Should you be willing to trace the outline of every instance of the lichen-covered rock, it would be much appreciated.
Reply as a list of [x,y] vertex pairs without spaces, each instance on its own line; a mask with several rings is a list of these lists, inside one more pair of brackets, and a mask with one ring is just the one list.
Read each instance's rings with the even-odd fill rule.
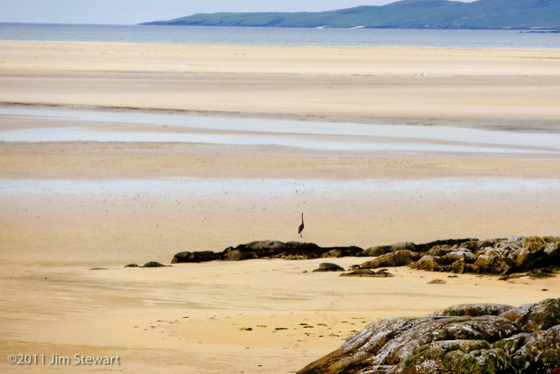
[[462,260],[460,260],[452,263],[451,267],[451,271],[458,274],[469,273],[478,274],[481,270],[476,266],[472,264],[469,264]]
[[513,265],[507,257],[507,254],[500,248],[495,249],[486,249],[483,253],[479,254],[476,260],[473,265],[478,267],[482,273],[491,274],[505,274],[509,272]]
[[496,316],[516,308],[508,305],[501,304],[485,303],[472,303],[470,304],[460,304],[449,307],[440,311],[435,312],[429,315],[432,316],[468,316],[475,317],[479,316],[496,315]]
[[513,353],[513,364],[521,369],[517,371],[521,374],[544,373],[551,373],[560,367],[560,326],[555,326],[545,331],[541,331],[533,334],[525,340],[521,348]]
[[419,259],[420,257],[418,254],[410,250],[399,250],[380,256],[373,260],[367,262],[361,265],[361,268],[368,269],[373,269],[381,267],[386,267],[405,266],[410,264]]
[[428,255],[424,255],[420,260],[415,263],[411,264],[410,267],[420,270],[439,271],[444,271],[446,264],[445,260],[438,256]]
[[361,268],[366,269],[373,269],[381,267],[392,267],[397,266],[395,256],[391,253],[387,253],[384,255],[382,255],[373,260],[369,261],[366,262],[361,265]]
[[427,255],[432,256],[438,257],[442,257],[454,251],[456,248],[444,245],[443,246],[439,245],[431,248],[427,251]]
[[[495,304],[464,304],[448,308],[426,317],[414,318],[391,318],[374,322],[349,339],[337,350],[303,368],[297,374],[442,374],[446,373],[469,374],[506,374],[553,373],[560,365],[560,325],[550,326],[555,320],[560,299],[549,299],[537,304],[515,308],[511,306]],[[541,321],[540,330],[532,330],[531,319]],[[512,319],[508,313],[518,309],[521,318]]]
[[405,359],[403,363],[404,367],[419,374],[430,374],[435,372],[442,373],[455,373],[460,374],[483,373],[509,374],[515,372],[515,368],[512,365],[510,356],[502,349],[491,348],[491,346],[488,342],[475,340],[468,340],[464,341],[456,340],[454,341],[445,341],[426,344],[415,349],[410,356]]
[[411,242],[403,242],[392,245],[379,246],[371,247],[358,254],[358,256],[365,257],[372,257],[381,256],[387,253],[399,251],[403,250],[412,251],[416,251],[416,245]]
[[473,251],[479,247],[478,243],[478,239],[448,239],[446,240],[439,240],[423,244],[419,244],[415,245],[416,251],[424,253],[428,252],[432,248],[437,247],[448,248],[450,249],[454,247],[457,248],[464,248]]
[[503,317],[513,321],[517,324],[523,326],[523,331],[527,332],[531,332],[539,330],[545,330],[553,326],[560,325],[560,299],[548,299],[536,304],[527,304],[517,308],[511,309],[502,313]]
[[342,267],[336,264],[332,263],[321,263],[318,269],[313,270],[313,272],[331,272],[344,271],[346,270]]
[[[478,239],[447,240],[415,245],[415,253],[422,256],[419,261],[414,262],[408,266],[417,269],[432,271],[444,271],[458,273],[487,274],[499,275],[504,279],[508,279],[507,275],[515,273],[526,273],[533,279],[553,276],[560,271],[560,237],[546,236],[548,237],[511,237],[507,239],[477,240]],[[374,261],[364,264],[373,268],[377,266],[392,266],[386,258],[378,258],[379,264]],[[385,259],[385,263],[380,262]]]
[[474,263],[476,259],[476,257],[472,252],[465,250],[461,250],[463,251],[453,251],[446,254],[442,256],[443,259],[448,262],[463,261],[466,263]]

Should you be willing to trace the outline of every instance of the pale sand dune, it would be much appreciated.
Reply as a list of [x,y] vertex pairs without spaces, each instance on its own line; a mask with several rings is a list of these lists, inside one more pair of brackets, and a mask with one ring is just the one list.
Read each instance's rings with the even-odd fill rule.
[[[0,143],[0,280],[4,294],[0,302],[0,372],[42,372],[117,371],[139,373],[291,373],[338,347],[352,332],[381,317],[424,315],[456,303],[491,302],[518,305],[560,295],[560,279],[500,281],[495,278],[410,271],[406,268],[390,269],[395,278],[339,278],[338,274],[311,274],[323,260],[296,261],[262,260],[231,263],[182,264],[160,269],[124,269],[125,263],[168,262],[177,251],[222,250],[228,246],[256,240],[305,240],[324,245],[358,245],[364,247],[406,241],[422,242],[447,238],[476,237],[481,239],[522,235],[558,235],[560,161],[556,149],[544,145],[524,146],[535,153],[355,152],[258,145],[62,142],[36,143]],[[558,134],[560,86],[559,50],[396,48],[274,48],[264,47],[18,42],[0,41],[0,102],[97,107],[129,107],[243,116],[379,123],[424,124]],[[70,125],[105,132],[261,136],[253,132],[78,121]],[[52,353],[60,355],[121,356],[121,366],[103,367],[49,366]],[[0,132],[69,126],[68,121],[1,115]],[[15,353],[45,354],[48,365],[9,366],[5,357]],[[456,143],[448,141],[372,137],[369,142],[443,145]],[[273,134],[294,139],[336,141],[337,135]],[[365,258],[329,259],[345,267],[364,262]],[[296,234],[302,210],[307,220],[303,239]],[[448,281],[446,285],[427,285],[435,277]],[[362,141],[363,137],[353,136],[345,141]]]

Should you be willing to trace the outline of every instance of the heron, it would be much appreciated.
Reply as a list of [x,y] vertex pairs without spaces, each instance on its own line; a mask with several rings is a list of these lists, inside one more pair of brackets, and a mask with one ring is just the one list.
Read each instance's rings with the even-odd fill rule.
[[302,222],[300,226],[299,225],[298,233],[300,236],[301,238],[302,236],[302,232],[304,228],[303,212],[301,215],[302,218]]

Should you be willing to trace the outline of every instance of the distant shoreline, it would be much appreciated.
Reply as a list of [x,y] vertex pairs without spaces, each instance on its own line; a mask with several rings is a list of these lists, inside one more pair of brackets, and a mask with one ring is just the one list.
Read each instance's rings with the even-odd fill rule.
[[249,25],[195,24],[172,24],[167,21],[156,21],[154,22],[145,22],[134,25],[121,25],[124,26],[157,26],[180,27],[201,27],[232,28],[244,28],[267,29],[275,28],[278,29],[326,29],[349,30],[434,30],[451,31],[455,30],[464,31],[515,31],[531,33],[560,33],[560,27],[557,29],[549,27],[502,27],[472,28],[466,27],[462,28],[444,27],[410,27],[388,26],[369,26],[363,25],[342,27],[338,27],[330,25],[310,26],[296,27],[298,26],[281,26]]
[[360,6],[346,9],[318,12],[262,12],[197,14],[165,21],[144,22],[140,25],[224,26],[239,27],[264,27],[325,28],[428,29],[475,30],[560,30],[560,6],[557,2],[522,0],[482,0],[466,3],[452,1],[404,0],[380,6]]

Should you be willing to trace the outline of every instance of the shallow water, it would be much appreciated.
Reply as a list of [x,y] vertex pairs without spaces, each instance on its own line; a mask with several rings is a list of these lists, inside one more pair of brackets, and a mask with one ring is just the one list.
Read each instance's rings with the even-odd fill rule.
[[[37,118],[53,119],[61,121],[61,128],[15,130],[0,133],[0,141],[15,142],[69,141],[134,142],[169,142],[244,145],[271,145],[297,147],[319,150],[360,151],[444,152],[486,153],[558,153],[560,149],[560,134],[522,133],[437,126],[385,125],[301,121],[220,117],[205,117],[174,114],[58,110],[15,108],[0,108],[0,115],[11,116],[29,116]],[[72,121],[72,126],[76,126],[76,121],[86,121],[108,123],[150,124],[159,127],[163,125],[235,132],[251,132],[251,135],[223,134],[176,134],[153,132],[103,132],[64,126],[67,121]],[[343,136],[337,141],[329,141],[280,136],[274,134],[310,135],[361,136],[363,141],[343,141]],[[413,143],[377,142],[373,137],[397,138],[417,141]],[[422,141],[442,141],[456,144],[430,144]],[[517,149],[518,146],[527,147],[539,147],[539,150],[527,149]],[[513,148],[491,147],[491,145],[509,146]],[[459,143],[472,143],[465,146]]]
[[67,194],[71,195],[92,194],[129,194],[142,193],[167,196],[173,194],[204,195],[230,193],[234,192],[261,195],[293,195],[296,189],[301,194],[309,193],[334,195],[352,192],[394,192],[464,194],[495,191],[524,194],[539,191],[560,191],[560,179],[483,178],[474,180],[470,178],[443,178],[412,180],[372,179],[353,181],[340,181],[313,179],[295,181],[288,179],[234,179],[176,178],[155,180],[122,180],[100,181],[52,180],[0,180],[0,195],[25,194]]
[[527,33],[510,30],[466,30],[350,29],[269,28],[233,27],[175,26],[100,25],[29,24],[0,23],[0,39],[11,40],[62,41],[93,42],[142,43],[170,43],[293,46],[424,46],[447,47],[519,47],[560,48],[560,39],[557,34]]
[[102,142],[196,143],[209,144],[238,145],[266,145],[294,147],[316,150],[345,151],[389,151],[412,152],[446,152],[469,153],[513,153],[517,154],[538,153],[549,153],[546,151],[508,148],[476,147],[472,146],[411,143],[391,143],[327,141],[268,136],[198,134],[178,134],[134,132],[106,132],[82,130],[78,128],[51,128],[47,129],[35,129],[17,130],[0,133],[0,141],[13,142],[64,142],[69,141]]

